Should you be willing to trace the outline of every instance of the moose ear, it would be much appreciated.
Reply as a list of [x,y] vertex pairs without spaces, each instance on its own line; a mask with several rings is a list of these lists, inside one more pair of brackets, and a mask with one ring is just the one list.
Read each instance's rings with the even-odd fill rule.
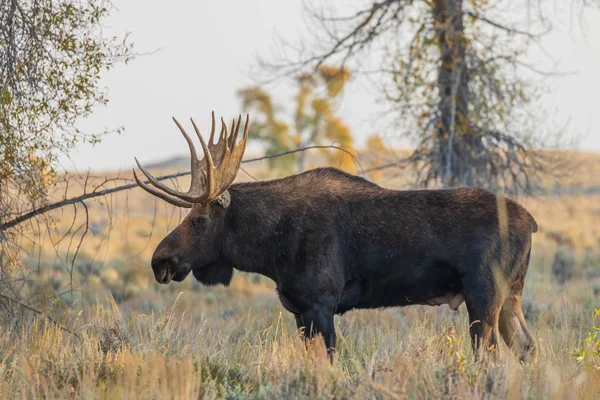
[[213,199],[213,203],[215,203],[219,204],[224,208],[226,209],[230,205],[231,199],[229,192],[230,191],[225,191],[214,200]]

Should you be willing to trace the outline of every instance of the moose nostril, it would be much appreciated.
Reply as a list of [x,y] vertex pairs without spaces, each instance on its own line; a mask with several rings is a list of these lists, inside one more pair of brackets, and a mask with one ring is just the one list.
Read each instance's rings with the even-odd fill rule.
[[158,256],[154,256],[151,262],[152,268],[155,269],[161,269],[163,268],[168,269],[179,266],[179,261],[180,261],[179,257],[175,256],[170,256],[164,257]]
[[155,278],[157,282],[162,283],[163,283],[166,278],[168,275],[168,269],[165,268],[157,271],[155,268],[154,272]]
[[152,269],[153,269],[156,281],[163,284],[170,282],[177,271],[181,262],[181,257],[174,255],[167,255],[166,252],[159,252],[154,254],[151,263]]

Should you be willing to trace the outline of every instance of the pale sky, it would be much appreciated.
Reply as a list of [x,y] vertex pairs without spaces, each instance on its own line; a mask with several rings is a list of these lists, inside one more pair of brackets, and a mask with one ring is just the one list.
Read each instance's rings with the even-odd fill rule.
[[[62,166],[70,170],[105,169],[130,170],[134,164],[133,155],[147,163],[187,153],[187,147],[170,117],[174,116],[191,128],[188,117],[193,117],[203,133],[210,130],[210,110],[229,119],[243,110],[235,93],[237,89],[253,83],[248,73],[258,54],[266,57],[273,53],[275,31],[292,42],[305,36],[301,0],[257,0],[200,1],[112,0],[116,8],[106,22],[105,34],[119,36],[129,30],[137,53],[157,51],[153,54],[141,56],[127,65],[120,65],[103,75],[102,86],[108,89],[109,106],[96,108],[92,116],[80,122],[79,127],[89,133],[122,126],[126,129],[122,135],[110,134],[99,145],[81,145],[71,153],[71,159],[61,158]],[[583,37],[578,28],[571,34],[568,23],[579,24],[558,12],[558,17],[564,17],[555,31],[545,39],[544,46],[553,54],[558,70],[578,72],[573,75],[552,79],[553,93],[543,98],[543,106],[550,110],[558,123],[569,122],[569,132],[586,135],[579,148],[600,151],[600,11],[591,11],[586,14],[587,28]],[[371,90],[368,83],[358,78],[348,86],[338,113],[350,126],[359,143],[370,134],[382,131],[375,118],[385,107],[376,103],[378,92]],[[291,100],[292,95],[281,85],[274,88],[276,99],[283,101]]]

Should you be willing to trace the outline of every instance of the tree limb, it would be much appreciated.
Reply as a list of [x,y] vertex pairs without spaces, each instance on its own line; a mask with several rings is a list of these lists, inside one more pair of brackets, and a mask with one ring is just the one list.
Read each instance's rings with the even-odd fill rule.
[[[112,188],[99,191],[95,191],[78,196],[73,198],[62,200],[58,202],[32,210],[0,225],[0,232],[4,231],[32,218],[46,213],[53,210],[61,208],[68,205],[82,203],[86,200],[138,187],[137,183],[131,183]],[[287,151],[281,153],[243,160],[242,163],[249,163],[279,157],[295,153],[315,149],[333,149],[345,152],[351,156],[356,160],[353,154],[347,150],[341,147],[333,145],[313,145]],[[192,172],[179,172],[155,178],[159,181],[190,175]],[[145,183],[149,183],[147,180]]]
[[0,293],[0,298],[2,298],[17,305],[30,311],[45,318],[60,329],[78,338],[81,338],[78,334],[72,331],[59,323],[51,317],[44,313],[21,302],[10,297],[4,295]]

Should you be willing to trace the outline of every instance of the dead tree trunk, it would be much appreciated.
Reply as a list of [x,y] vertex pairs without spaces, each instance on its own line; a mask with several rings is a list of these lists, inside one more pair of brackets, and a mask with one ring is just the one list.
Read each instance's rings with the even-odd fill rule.
[[486,167],[477,162],[477,154],[483,147],[481,135],[469,125],[468,113],[469,93],[468,81],[469,77],[466,59],[467,45],[464,32],[462,0],[435,0],[433,11],[440,53],[440,61],[437,80],[439,93],[438,113],[436,130],[435,147],[436,157],[434,158],[433,173],[443,186],[448,187],[460,185],[476,185],[478,176],[486,176],[481,169]]

